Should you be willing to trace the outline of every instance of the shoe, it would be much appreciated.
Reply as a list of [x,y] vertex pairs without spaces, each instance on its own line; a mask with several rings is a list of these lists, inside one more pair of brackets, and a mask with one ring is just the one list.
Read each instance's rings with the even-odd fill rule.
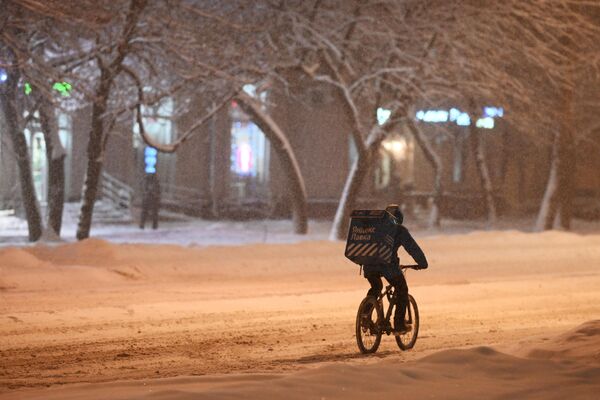
[[404,324],[399,324],[398,326],[394,328],[393,332],[394,336],[400,336],[407,333],[411,331],[412,329],[411,327]]
[[367,318],[361,321],[361,326],[364,333],[369,332],[369,334],[374,335],[377,333],[376,325],[369,319]]

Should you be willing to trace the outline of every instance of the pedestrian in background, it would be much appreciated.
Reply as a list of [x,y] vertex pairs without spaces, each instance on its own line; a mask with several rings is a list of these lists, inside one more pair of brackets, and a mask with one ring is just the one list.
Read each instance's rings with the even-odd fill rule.
[[158,177],[156,173],[146,173],[144,177],[143,188],[142,210],[140,224],[140,229],[144,229],[146,220],[149,213],[152,220],[152,229],[158,229],[158,214],[160,206],[160,185]]

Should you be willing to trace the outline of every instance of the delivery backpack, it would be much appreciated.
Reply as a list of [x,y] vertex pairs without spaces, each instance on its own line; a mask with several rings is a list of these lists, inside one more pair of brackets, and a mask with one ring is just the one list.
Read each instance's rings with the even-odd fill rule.
[[375,264],[388,264],[392,261],[394,246],[394,240],[398,228],[400,224],[396,218],[390,213],[384,210],[354,210],[351,214],[351,219],[345,252],[345,256],[353,262],[360,265]]

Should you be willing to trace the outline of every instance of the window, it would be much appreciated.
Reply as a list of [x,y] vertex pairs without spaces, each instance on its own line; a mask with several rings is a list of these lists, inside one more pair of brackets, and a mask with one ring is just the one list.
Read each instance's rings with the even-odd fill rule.
[[69,115],[64,113],[59,110],[57,113],[57,117],[59,133],[59,138],[64,149],[66,153],[66,156],[64,161],[65,165],[64,173],[65,177],[65,189],[66,193],[70,193],[71,183],[71,174],[72,152],[72,119]]

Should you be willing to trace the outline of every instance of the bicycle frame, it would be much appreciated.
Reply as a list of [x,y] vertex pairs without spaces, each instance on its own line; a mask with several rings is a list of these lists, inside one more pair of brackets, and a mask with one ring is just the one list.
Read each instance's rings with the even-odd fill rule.
[[[387,298],[388,302],[388,308],[385,312],[384,320],[378,322],[379,328],[384,331],[389,335],[391,331],[391,327],[390,320],[394,307],[398,307],[392,300],[395,293],[393,285],[390,284],[385,287],[385,290],[377,296],[377,300],[381,306],[382,310],[385,310],[383,302],[383,297]],[[412,266],[401,266],[402,273],[406,278],[406,269],[412,268]],[[385,324],[384,327],[380,325]]]
[[383,298],[386,297],[388,301],[388,308],[385,314],[384,321],[380,321],[379,324],[385,323],[385,326],[380,326],[380,329],[386,331],[386,333],[391,332],[390,318],[393,310],[396,305],[392,301],[394,293],[394,289],[392,284],[386,286],[385,290],[379,295],[377,299],[383,309],[385,309],[383,303]]

